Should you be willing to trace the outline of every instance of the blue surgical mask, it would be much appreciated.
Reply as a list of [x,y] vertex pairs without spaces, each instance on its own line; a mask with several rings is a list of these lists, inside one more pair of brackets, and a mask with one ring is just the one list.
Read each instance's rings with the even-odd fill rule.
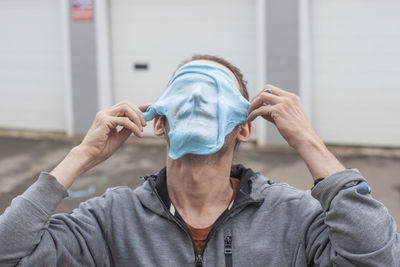
[[151,105],[144,113],[144,117],[146,121],[151,120],[158,115],[165,115],[168,120],[170,128],[168,135],[170,142],[170,146],[169,157],[176,160],[186,154],[190,154],[207,155],[215,153],[221,149],[224,143],[225,138],[238,124],[246,122],[248,109],[250,104],[241,94],[238,90],[230,74],[221,68],[213,65],[193,63],[184,66],[178,70],[164,93],[155,104]]

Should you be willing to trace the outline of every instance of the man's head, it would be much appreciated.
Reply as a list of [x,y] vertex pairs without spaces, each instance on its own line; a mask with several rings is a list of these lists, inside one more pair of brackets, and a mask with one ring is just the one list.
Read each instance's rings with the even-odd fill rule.
[[[213,66],[223,70],[226,76],[229,76],[233,88],[230,92],[237,89],[240,94],[233,92],[228,95],[232,94],[231,98],[241,98],[240,93],[247,101],[249,98],[248,92],[246,86],[246,82],[243,78],[243,76],[239,69],[227,61],[219,57],[207,55],[196,55],[180,64],[173,74],[170,83],[177,73],[179,74],[183,70],[193,66],[193,64],[199,64]],[[204,109],[199,111],[211,112],[215,113],[217,104],[216,99],[216,93],[212,93],[212,89],[205,87],[199,88],[189,83],[186,93],[194,95],[177,105],[179,110],[176,113],[178,119],[173,123],[179,123],[179,115],[187,113],[190,109],[190,104],[191,98],[198,98],[199,104],[204,105]],[[238,143],[248,141],[251,131],[251,123],[242,123],[235,127],[230,134],[226,135],[224,145],[218,152],[211,155],[203,156],[200,158],[219,158],[228,151],[232,152]],[[167,135],[169,132],[169,124],[167,118],[164,116],[159,116],[155,118],[154,125],[154,131],[157,136],[166,136],[169,150],[169,141]],[[191,121],[185,122],[189,127],[195,131],[213,131],[214,123],[210,122],[206,125],[202,125],[202,121],[198,119],[198,125],[189,125]],[[186,154],[185,157],[200,157],[199,155]],[[179,101],[180,95],[176,93],[174,100]],[[224,101],[219,104],[224,105]],[[236,94],[240,97],[233,96],[235,94]]]

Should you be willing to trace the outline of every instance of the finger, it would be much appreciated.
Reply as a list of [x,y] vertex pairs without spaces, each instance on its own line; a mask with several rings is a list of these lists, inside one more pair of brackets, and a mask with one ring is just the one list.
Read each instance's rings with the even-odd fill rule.
[[115,106],[123,105],[124,104],[133,105],[130,101],[126,100],[122,100],[124,101],[121,101],[114,105]]
[[133,123],[128,117],[111,117],[110,115],[109,120],[112,124],[112,128],[116,128],[118,126],[122,126],[129,129],[132,132],[137,136],[139,137],[143,137],[143,135],[142,131],[137,124]]
[[110,109],[120,106],[124,104],[130,103],[126,100],[122,100],[124,101],[121,101],[112,106]]
[[273,106],[262,106],[254,110],[248,115],[247,120],[249,122],[253,121],[255,119],[259,116],[264,116],[271,117],[272,119],[271,113],[273,112],[274,108]]
[[122,101],[126,104],[133,110],[136,112],[140,119],[141,123],[142,126],[146,126],[146,122],[143,115],[141,110],[135,105],[127,101]]
[[142,104],[138,106],[135,105],[128,101],[125,100],[115,105],[118,106],[125,104],[132,108],[134,110],[135,110],[139,117],[141,121],[142,126],[146,126],[147,124],[147,122],[145,120],[142,112],[144,112],[152,104]]
[[266,104],[270,104],[273,105],[282,102],[282,99],[279,97],[270,93],[264,92],[263,92],[257,96],[257,97],[253,99],[250,105],[248,110],[248,114],[249,114],[254,110]]
[[283,96],[288,94],[289,93],[277,87],[270,84],[266,84],[261,91],[258,92],[253,98],[253,100],[261,94],[265,92],[270,92],[268,93],[273,94],[279,96],[283,95]]
[[148,125],[147,124],[147,123],[144,118],[143,112],[147,110],[152,104],[140,104],[142,105],[138,105],[138,108],[140,112],[138,113],[141,114],[142,117],[145,124],[144,126]]
[[141,110],[143,112],[147,110],[152,104],[140,104],[142,105],[138,105],[139,110]]
[[[140,118],[138,113],[134,110],[127,104],[124,104],[117,106],[110,110],[109,115],[118,117],[125,116],[127,117],[137,125],[138,125],[141,130],[142,130],[142,122]],[[142,115],[140,111],[138,112]]]
[[273,94],[280,96],[289,96],[291,93],[275,86],[268,84],[264,87],[264,89],[268,89],[272,91],[272,95]]
[[265,89],[265,87],[260,91],[252,98],[251,102],[255,100],[253,99],[255,99],[261,94],[264,92],[266,92],[264,91],[268,89]]
[[139,105],[138,107],[139,111],[139,115],[140,113],[142,117],[144,122],[144,126],[148,125],[147,124],[146,120],[144,118],[143,112],[144,112],[152,105],[150,104],[141,104],[143,105]]
[[258,92],[252,99],[252,101],[262,94],[264,93],[268,93],[273,94],[273,92],[271,88],[270,87],[272,86],[268,84],[264,86],[263,89]]
[[127,105],[132,109],[135,110],[136,105],[135,105],[128,101],[126,100],[124,100],[120,102],[113,106],[113,108],[116,107],[120,106]]
[[142,112],[137,106],[133,105],[133,107],[132,107],[136,113],[138,115],[141,122],[142,127],[143,126],[146,126],[146,122],[145,120]]

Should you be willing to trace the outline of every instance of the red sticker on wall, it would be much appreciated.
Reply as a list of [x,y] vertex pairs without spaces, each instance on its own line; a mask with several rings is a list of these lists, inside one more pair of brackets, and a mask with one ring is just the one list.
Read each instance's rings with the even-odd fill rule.
[[94,19],[94,0],[72,0],[72,17],[73,21],[79,22],[80,21],[93,21]]

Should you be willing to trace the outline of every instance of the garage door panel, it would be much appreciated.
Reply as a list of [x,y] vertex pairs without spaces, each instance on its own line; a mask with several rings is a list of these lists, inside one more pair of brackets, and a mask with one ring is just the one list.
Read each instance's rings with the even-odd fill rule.
[[[397,22],[395,18],[381,18],[379,24],[376,23],[376,19],[366,18],[363,20],[346,19],[339,16],[335,17],[330,16],[326,17],[315,17],[315,19],[323,19],[325,20],[332,19],[331,21],[327,21],[324,25],[315,25],[316,29],[322,29],[324,32],[321,34],[332,36],[348,36],[350,31],[356,36],[361,38],[366,37],[370,38],[371,34],[372,33],[379,37],[390,35],[398,35],[398,31],[397,31],[395,26]],[[385,28],[380,27],[382,23],[386,24],[389,26]],[[344,32],[342,29],[346,28]],[[372,17],[376,17],[376,15]]]
[[321,1],[313,0],[312,5],[312,56],[313,74],[312,78],[313,94],[313,124],[324,140],[331,143],[369,145],[400,146],[400,123],[398,119],[400,112],[400,50],[400,18],[397,13],[400,8],[400,2],[387,0],[349,1]]
[[[387,140],[383,138],[379,138],[382,134],[382,127],[389,127],[394,129],[385,133],[385,138],[398,138],[398,133],[399,129],[398,126],[393,126],[393,119],[387,119],[382,115],[379,119],[379,127],[377,127],[376,122],[376,118],[371,118],[367,122],[357,123],[359,118],[355,118],[352,120],[343,116],[343,120],[337,117],[328,121],[333,126],[327,127],[321,127],[316,130],[317,134],[324,137],[324,141],[329,143],[340,144],[349,144],[348,138],[354,138],[352,145],[365,145],[364,141],[365,142],[370,145],[376,145],[392,146]],[[371,144],[370,137],[373,136],[379,137]],[[348,121],[353,121],[353,127],[348,127]]]
[[[114,49],[122,51],[121,58],[124,52],[131,57],[136,56],[141,56],[143,57],[148,55],[139,52],[141,48],[142,49],[152,49],[156,55],[161,56],[165,55],[164,53],[168,52],[173,53],[178,53],[188,55],[188,53],[211,52],[216,53],[221,52],[226,54],[227,46],[228,45],[220,44],[221,41],[226,42],[233,43],[237,41],[237,40],[229,38],[214,39],[210,38],[214,41],[201,41],[193,42],[192,40],[184,39],[179,39],[175,41],[180,43],[178,47],[161,47],[159,46],[169,45],[159,40],[151,40],[145,43],[134,42],[138,44],[136,47],[139,51],[135,52],[129,52],[129,49],[132,50],[132,47],[117,47]],[[235,57],[240,57],[243,52],[254,46],[251,42],[243,42],[240,44],[236,45],[236,47],[228,50],[232,53],[239,53]],[[205,47],[212,45],[213,43],[213,47],[212,49]]]
[[[200,20],[202,23],[205,16],[212,16],[220,19],[221,21],[224,17],[224,13],[230,12],[233,17],[241,18],[241,17],[246,16],[251,19],[254,14],[245,12],[253,10],[254,6],[248,4],[248,1],[234,0],[220,0],[214,1],[194,0],[190,1],[174,0],[164,1],[166,0],[145,0],[141,1],[137,0],[132,1],[122,0],[113,0],[112,4],[113,12],[117,12],[121,16],[126,16],[132,20],[148,20],[159,19],[163,17],[171,19],[175,19],[178,17],[186,18],[192,20]],[[153,12],[147,12],[150,8]],[[180,12],[183,10],[187,12]]]
[[[352,69],[355,71],[376,71],[389,70],[400,71],[400,61],[393,60],[393,57],[400,58],[400,52],[398,48],[395,44],[399,43],[400,35],[397,39],[393,38],[392,39],[384,38],[378,40],[374,39],[365,39],[345,37],[329,36],[331,37],[321,36],[315,43],[314,55],[318,56],[314,59],[314,63],[319,64],[315,71],[328,70],[335,69],[340,72],[348,69]],[[355,64],[358,69],[353,69]]]
[[0,1],[0,23],[4,26],[0,28],[0,127],[9,128],[60,131],[64,131],[65,127],[64,118],[64,87],[62,57],[62,46],[60,28],[60,12],[59,1],[46,0],[30,1],[16,0],[14,1]]
[[[239,66],[249,81],[249,87],[253,95],[258,90],[254,88],[256,59],[255,54],[256,48],[255,1],[251,0],[188,1],[180,0],[168,1],[156,0],[138,1],[118,0],[120,1],[111,1],[111,24],[114,98],[115,102],[126,99],[136,103],[151,103],[157,100],[165,88],[173,72],[181,61],[190,57],[194,54],[212,54],[221,56]],[[148,71],[134,71],[133,63],[148,63]],[[153,134],[151,130],[145,134]]]
[[[396,0],[343,0],[312,0],[313,18],[325,18],[329,21],[323,24],[327,24],[335,20],[350,20],[357,17],[357,20],[371,21],[372,23],[377,21],[377,16],[379,16],[379,20],[390,20],[397,16],[400,8],[400,2]],[[353,25],[347,25],[350,27]]]

